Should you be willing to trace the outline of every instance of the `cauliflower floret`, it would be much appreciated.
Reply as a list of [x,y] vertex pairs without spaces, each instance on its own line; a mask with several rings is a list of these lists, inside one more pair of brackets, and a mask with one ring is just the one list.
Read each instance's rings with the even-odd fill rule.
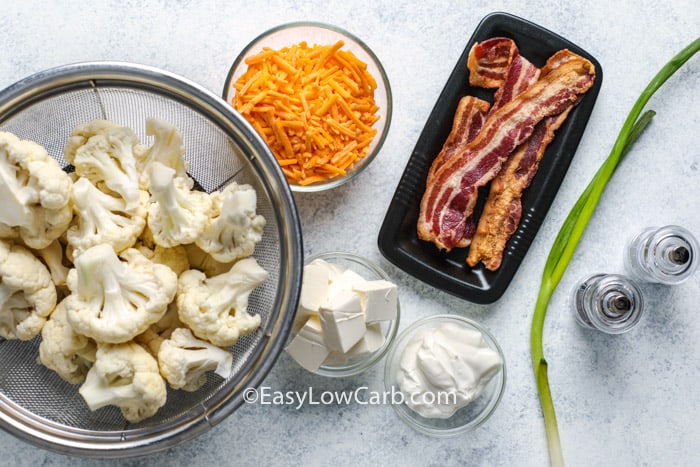
[[29,250],[22,246],[16,245],[0,240],[0,336],[9,339],[30,340],[40,333],[48,317],[55,307],[57,302],[57,294],[48,269]]
[[195,244],[189,244],[184,246],[187,255],[188,265],[188,269],[192,268],[204,272],[207,277],[215,276],[227,272],[233,265],[236,261],[223,263],[219,262],[214,259]]
[[133,246],[140,251],[144,256],[155,263],[164,265],[168,267],[179,276],[183,272],[189,269],[189,264],[187,260],[187,254],[185,248],[181,245],[170,248],[165,248],[157,244],[152,250],[140,242]]
[[176,171],[156,161],[149,166],[150,176],[150,190],[152,197],[148,212],[148,225],[152,232],[155,243],[164,247],[170,247],[192,243],[201,235],[208,223],[209,212],[213,201],[207,193],[196,191],[192,191],[183,177],[176,177]]
[[120,252],[134,245],[146,224],[148,193],[141,190],[141,199],[135,208],[128,209],[124,200],[101,191],[85,178],[80,178],[73,186],[73,197],[76,214],[76,223],[69,228],[67,234],[67,240],[72,249],[72,255],[75,259],[84,251],[96,245],[106,243],[111,245],[116,252]]
[[64,302],[57,305],[44,326],[41,333],[42,338],[39,348],[39,359],[41,364],[54,371],[66,381],[72,384],[82,383],[89,369],[95,361],[96,343],[91,339],[76,333],[68,322]]
[[140,202],[138,174],[133,150],[138,143],[138,136],[130,129],[106,120],[96,120],[89,123],[81,125],[75,128],[64,149],[64,156],[66,160],[74,165],[76,174],[89,180],[95,185],[105,191],[104,187],[119,194],[126,202],[126,208],[130,210],[136,208]]
[[69,322],[78,333],[106,343],[122,343],[134,338],[160,319],[166,311],[169,303],[173,301],[177,286],[177,276],[169,267],[151,262],[135,249],[128,249],[119,256],[125,261],[120,261],[110,245],[102,244],[89,249],[76,258],[75,267],[68,274],[68,286],[72,293],[64,300]]
[[58,239],[52,242],[51,244],[44,248],[34,251],[36,256],[38,256],[48,268],[54,285],[58,287],[66,285],[66,280],[68,272],[70,268],[65,265],[63,261],[64,257],[63,246]]
[[203,272],[196,270],[185,271],[179,278],[177,301],[179,317],[192,331],[196,336],[218,346],[224,347],[233,345],[240,336],[250,333],[259,327],[261,320],[259,315],[251,315],[247,312],[248,300],[252,291],[267,279],[268,274],[252,257],[237,261],[227,273],[208,278]]
[[164,247],[155,243],[151,230],[146,226],[134,247],[140,251],[143,255],[155,263],[162,264],[171,268],[178,276],[183,272],[190,268],[187,252],[185,246],[179,245],[169,248]]
[[135,152],[137,167],[140,174],[139,182],[142,189],[148,189],[150,181],[149,176],[150,167],[152,163],[158,162],[176,171],[175,176],[181,178],[187,182],[190,189],[194,183],[187,175],[188,164],[184,159],[185,149],[182,138],[177,128],[173,125],[163,120],[155,118],[148,118],[146,121],[146,134],[154,137],[154,142],[150,147],[139,146]]
[[172,388],[188,391],[197,391],[207,380],[206,372],[213,371],[224,379],[228,378],[231,374],[232,356],[230,352],[194,337],[189,329],[179,328],[173,331],[171,337],[163,341],[157,354],[160,371]]
[[118,344],[98,344],[95,363],[88,372],[84,384],[80,387],[79,392],[91,410],[95,410],[110,405],[119,407],[124,417],[131,423],[137,423],[155,414],[159,408],[165,404],[167,392],[165,380],[161,377],[156,359],[140,346],[132,342]]
[[49,156],[43,147],[33,142],[20,139],[8,132],[0,132],[0,208],[0,238],[20,238],[28,247],[40,249],[46,247],[63,233],[73,218],[70,195],[72,182],[67,174],[62,171],[57,161]]
[[10,240],[14,240],[19,239],[19,232],[18,228],[6,225],[0,222],[0,239]]
[[264,217],[256,214],[257,196],[253,187],[249,185],[240,185],[234,182],[220,192],[216,192],[211,195],[212,201],[212,214],[209,224],[203,234],[197,238],[196,243],[202,250],[210,254],[215,260],[224,263],[247,257],[253,254],[255,246],[261,239],[266,222]]
[[136,336],[133,340],[146,349],[152,355],[156,358],[162,342],[169,338],[174,330],[185,325],[179,320],[176,302],[173,301],[168,307],[167,311],[159,321],[153,324],[143,333]]

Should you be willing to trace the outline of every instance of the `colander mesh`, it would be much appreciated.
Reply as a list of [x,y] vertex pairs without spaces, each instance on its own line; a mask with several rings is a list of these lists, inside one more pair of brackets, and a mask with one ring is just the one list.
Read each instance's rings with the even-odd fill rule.
[[[238,378],[258,346],[264,344],[265,332],[270,319],[276,318],[275,295],[282,286],[280,279],[281,254],[276,211],[269,195],[255,170],[234,141],[206,116],[181,101],[159,93],[115,85],[71,90],[52,95],[32,104],[0,125],[0,130],[14,132],[19,138],[32,140],[44,146],[50,155],[66,166],[62,153],[66,141],[75,126],[96,119],[108,119],[131,128],[140,136],[142,144],[152,142],[145,132],[146,117],[162,118],[176,125],[183,137],[190,174],[208,193],[233,181],[252,184],[258,193],[258,211],[267,221],[263,240],[258,244],[254,255],[262,267],[270,273],[269,279],[250,296],[249,313],[261,314],[262,324],[259,331],[242,338],[231,348],[234,358],[233,379]],[[202,413],[201,406],[227,383],[213,373],[202,388],[193,393],[169,390],[167,404],[154,416],[135,426],[130,426],[115,407],[107,407],[91,413],[78,392],[79,385],[70,385],[37,362],[40,336],[30,342],[0,341],[0,396],[9,405],[16,405],[38,417],[73,430],[88,430],[97,432],[134,431],[147,432],[149,428],[195,413]]]

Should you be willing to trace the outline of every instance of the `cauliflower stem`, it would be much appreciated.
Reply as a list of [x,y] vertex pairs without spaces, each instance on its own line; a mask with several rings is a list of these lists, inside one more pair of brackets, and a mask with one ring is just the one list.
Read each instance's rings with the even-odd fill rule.
[[146,134],[154,137],[153,144],[149,147],[140,146],[135,153],[137,165],[137,168],[141,175],[139,181],[142,188],[147,190],[149,183],[149,169],[152,163],[158,162],[176,171],[175,172],[176,176],[192,182],[187,176],[187,164],[184,158],[185,149],[183,143],[182,138],[177,128],[173,125],[163,120],[155,118],[148,118],[146,121]]

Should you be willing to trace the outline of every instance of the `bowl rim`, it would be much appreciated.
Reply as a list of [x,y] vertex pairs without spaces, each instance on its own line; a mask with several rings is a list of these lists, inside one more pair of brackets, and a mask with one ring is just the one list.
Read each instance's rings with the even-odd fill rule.
[[259,386],[273,367],[281,353],[290,330],[299,297],[303,264],[302,231],[294,199],[285,178],[268,147],[249,123],[221,98],[197,83],[174,73],[152,66],[120,61],[89,61],[57,66],[30,75],[0,91],[0,125],[34,103],[63,92],[86,89],[96,90],[103,86],[134,88],[159,94],[196,109],[241,146],[241,150],[250,151],[257,155],[258,169],[269,181],[266,191],[272,202],[283,209],[277,214],[279,227],[288,226],[285,237],[280,243],[280,256],[288,267],[280,269],[280,282],[287,284],[279,290],[272,308],[272,314],[266,325],[259,328],[261,339],[244,367],[219,390],[186,414],[167,420],[156,428],[150,425],[101,431],[70,427],[48,420],[22,408],[4,394],[0,394],[0,427],[20,439],[41,448],[67,455],[97,458],[124,458],[144,455],[164,450],[203,434],[232,414],[244,401],[245,388]]
[[373,51],[364,41],[354,34],[340,27],[327,23],[315,21],[294,21],[281,24],[271,28],[259,34],[246,45],[239,53],[230,67],[225,80],[221,96],[234,110],[238,112],[229,101],[234,95],[229,95],[229,91],[232,87],[234,74],[246,56],[260,41],[277,32],[294,28],[309,27],[328,30],[347,37],[359,46],[371,59],[378,70],[386,95],[387,100],[385,122],[383,129],[378,136],[377,143],[373,151],[365,156],[360,167],[343,177],[331,179],[327,182],[304,185],[288,183],[293,192],[305,193],[325,191],[343,185],[361,173],[376,157],[380,153],[391,127],[393,108],[393,97],[388,75],[381,61]]
[[[397,297],[397,301],[396,318],[389,321],[387,332],[385,334],[385,341],[381,348],[372,353],[367,354],[365,358],[358,359],[356,363],[348,365],[321,365],[318,370],[310,372],[321,376],[335,378],[354,376],[362,373],[374,366],[388,353],[394,342],[398,334],[398,330],[401,316],[400,298]],[[305,259],[304,265],[308,265],[315,260],[322,259],[339,259],[349,261],[357,264],[373,272],[383,279],[392,282],[393,281],[386,271],[373,261],[365,257],[352,253],[337,251],[329,251],[322,253],[312,255]],[[290,339],[292,334],[290,331]]]
[[501,368],[495,377],[497,386],[485,410],[475,419],[467,423],[450,428],[444,428],[431,426],[413,417],[412,409],[403,410],[399,407],[406,404],[392,404],[392,407],[399,418],[412,428],[422,433],[433,437],[444,438],[452,437],[474,430],[486,422],[493,414],[499,406],[505,392],[507,377],[506,360],[502,348],[494,336],[486,327],[474,320],[461,315],[453,314],[436,314],[419,319],[411,324],[399,334],[386,359],[384,371],[384,382],[385,392],[400,390],[391,366],[398,367],[391,364],[400,357],[398,351],[415,336],[417,332],[443,323],[452,322],[468,326],[481,332],[489,346],[497,352],[501,358],[502,364]]

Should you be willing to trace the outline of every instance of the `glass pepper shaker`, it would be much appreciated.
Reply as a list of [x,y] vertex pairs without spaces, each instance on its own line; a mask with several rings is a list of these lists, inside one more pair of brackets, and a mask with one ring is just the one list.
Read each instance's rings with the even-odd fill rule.
[[642,293],[638,285],[631,279],[621,275],[613,274],[594,274],[580,282],[574,290],[572,304],[575,311],[577,322],[584,327],[598,330],[610,334],[619,334],[628,331],[639,322],[644,308],[644,301]]
[[652,227],[645,229],[633,238],[626,247],[624,256],[625,266],[630,275],[638,281],[671,285],[682,283],[692,276],[697,269],[699,249],[697,240],[687,229],[674,225],[660,227]]

